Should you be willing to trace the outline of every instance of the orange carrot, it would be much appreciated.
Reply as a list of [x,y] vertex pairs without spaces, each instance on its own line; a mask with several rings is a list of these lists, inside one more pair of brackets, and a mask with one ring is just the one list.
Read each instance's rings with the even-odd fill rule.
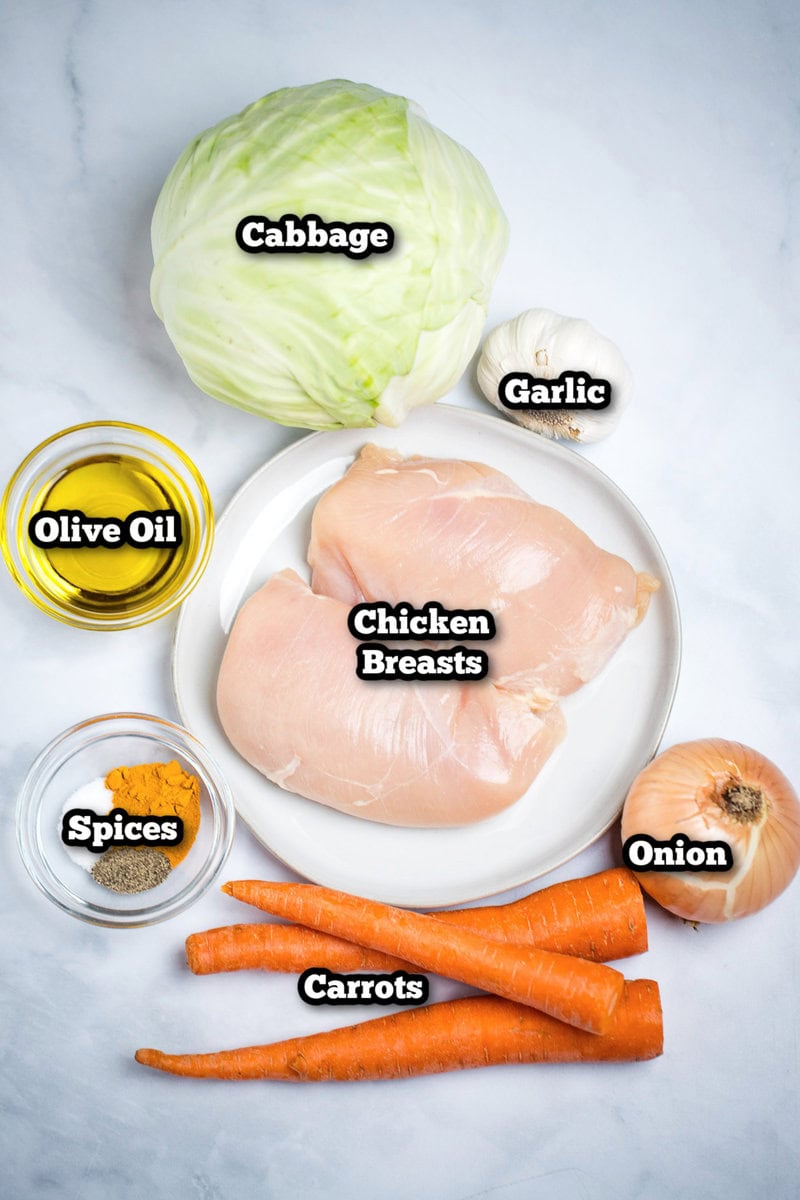
[[262,969],[288,973],[300,973],[309,967],[324,965],[337,972],[369,970],[390,971],[416,969],[409,963],[326,934],[300,926],[274,923],[251,923],[221,927],[189,935],[185,941],[188,965],[195,975],[247,969]]
[[407,960],[423,970],[442,975],[533,1007],[592,1033],[604,1033],[623,988],[623,975],[608,966],[548,951],[493,942],[480,934],[419,914],[314,885],[241,881],[225,884],[222,890],[245,902],[295,922]]
[[662,1014],[657,983],[647,979],[627,982],[606,1034],[598,1036],[573,1028],[524,1006],[489,996],[469,997],[405,1011],[352,1026],[260,1046],[208,1054],[169,1055],[154,1049],[139,1049],[134,1057],[144,1065],[177,1075],[225,1079],[266,1079],[296,1081],[386,1079],[511,1063],[595,1061],[637,1061],[656,1057],[663,1052]]
[[[493,940],[526,945],[605,962],[644,952],[647,948],[647,931],[642,891],[632,871],[616,867],[588,877],[555,884],[508,904],[433,913],[435,919],[480,933]],[[288,924],[236,924],[192,934],[186,939],[187,961],[195,975],[254,968],[292,973],[323,964],[336,971],[409,969],[412,964],[319,932]]]

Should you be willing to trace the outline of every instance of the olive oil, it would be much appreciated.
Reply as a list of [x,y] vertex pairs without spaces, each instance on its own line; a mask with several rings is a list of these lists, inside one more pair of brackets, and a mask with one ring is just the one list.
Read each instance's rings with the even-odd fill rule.
[[[57,605],[104,620],[145,611],[161,603],[181,578],[186,561],[195,551],[189,531],[195,524],[186,517],[187,498],[177,490],[175,477],[154,463],[126,454],[102,453],[85,457],[69,464],[62,472],[42,486],[32,505],[33,512],[80,512],[88,518],[113,518],[123,521],[133,513],[173,510],[180,515],[184,537],[178,546],[137,546],[132,544],[85,546],[38,546],[27,537],[27,567],[39,586]],[[18,536],[25,538],[27,533],[21,529]]]

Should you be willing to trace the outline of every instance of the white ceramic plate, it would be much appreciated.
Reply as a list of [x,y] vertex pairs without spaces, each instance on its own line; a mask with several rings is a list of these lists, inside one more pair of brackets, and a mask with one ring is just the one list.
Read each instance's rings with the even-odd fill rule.
[[[668,567],[655,538],[634,506],[614,484],[585,458],[496,418],[444,405],[417,410],[399,429],[350,430],[312,435],[292,445],[255,473],[234,498],[219,523],[212,557],[201,581],[182,607],[173,649],[173,685],[182,721],[205,745],[227,773],[239,814],[257,837],[278,858],[309,880],[409,908],[446,906],[485,897],[537,878],[575,855],[605,832],[618,814],[631,781],[657,750],[671,706],[679,672],[680,632],[677,603]],[[219,726],[214,698],[217,675],[228,632],[241,603],[276,571],[289,566],[308,579],[306,559],[312,509],[321,493],[342,476],[363,444],[371,442],[403,452],[481,461],[502,470],[536,499],[560,509],[602,546],[657,576],[662,582],[644,622],[633,631],[604,671],[584,689],[562,701],[569,732],[526,795],[503,813],[473,826],[433,830],[392,827],[345,815],[285,791],[265,779],[233,750]]]

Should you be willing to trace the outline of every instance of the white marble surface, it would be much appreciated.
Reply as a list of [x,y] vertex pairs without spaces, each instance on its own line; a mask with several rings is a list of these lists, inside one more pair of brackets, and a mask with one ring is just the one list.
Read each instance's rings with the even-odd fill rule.
[[[653,526],[671,562],[684,614],[684,669],[666,743],[711,733],[751,742],[800,781],[798,742],[797,219],[798,22],[789,2],[616,4],[354,0],[351,4],[140,0],[139,4],[6,0],[0,20],[3,263],[0,474],[5,479],[37,441],[78,420],[121,417],[158,428],[191,452],[207,478],[219,511],[251,470],[299,435],[220,405],[192,387],[148,303],[148,220],[161,180],[189,136],[275,87],[343,75],[411,95],[484,162],[512,223],[512,245],[494,294],[491,322],[538,303],[589,318],[623,347],[638,381],[635,401],[614,438],[586,452],[628,492]],[[798,966],[800,962],[800,882],[764,913],[732,927],[695,930],[652,910],[650,954],[631,968],[661,981],[668,1043],[664,1058],[642,1066],[507,1068],[391,1084],[301,1087],[184,1081],[144,1072],[130,1057],[140,1043],[199,1049],[253,1043],[320,1027],[325,1015],[302,1007],[290,978],[192,978],[181,961],[185,933],[231,919],[230,901],[212,896],[167,925],[128,933],[93,928],[64,917],[36,893],[16,857],[13,800],[34,753],[62,728],[87,715],[124,708],[174,715],[167,676],[171,621],[126,634],[92,635],[54,624],[28,604],[3,571],[2,795],[0,857],[1,990],[0,1194],[13,1198],[93,1199],[413,1196],[446,1200],[643,1200],[796,1196],[798,1172]],[[229,863],[230,876],[283,873],[241,828]],[[552,879],[609,865],[619,853],[613,832]],[[451,399],[482,408],[468,376]]]

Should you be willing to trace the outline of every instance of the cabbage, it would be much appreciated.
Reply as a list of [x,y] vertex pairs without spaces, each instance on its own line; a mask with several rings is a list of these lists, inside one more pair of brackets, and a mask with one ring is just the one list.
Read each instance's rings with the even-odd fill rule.
[[[463,372],[480,338],[491,288],[507,245],[507,222],[482,167],[470,153],[433,126],[414,103],[363,84],[337,80],[272,93],[196,138],[177,160],[158,198],[152,225],[154,264],[151,286],[152,303],[194,382],[211,396],[284,424],[319,429],[399,423],[412,407],[434,401],[451,388]],[[387,222],[394,230],[394,249],[357,260],[341,254],[247,254],[234,241],[238,221],[251,214],[270,217],[318,215],[324,222]]]

